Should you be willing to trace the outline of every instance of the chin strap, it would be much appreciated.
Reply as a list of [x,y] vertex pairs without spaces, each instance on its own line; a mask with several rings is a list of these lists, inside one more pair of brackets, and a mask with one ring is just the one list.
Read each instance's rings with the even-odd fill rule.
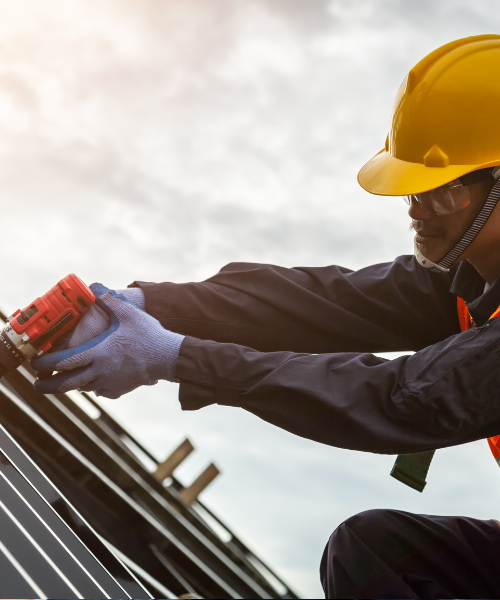
[[500,167],[495,167],[492,173],[495,181],[486,201],[478,215],[459,241],[442,259],[435,263],[426,258],[418,249],[416,241],[414,245],[414,254],[419,264],[425,268],[437,273],[449,272],[451,266],[474,240],[483,227],[498,203],[500,199]]
[[445,268],[445,267],[435,263],[426,258],[419,250],[416,240],[414,243],[414,253],[415,257],[420,265],[428,269],[430,269],[434,272],[449,272],[449,268]]

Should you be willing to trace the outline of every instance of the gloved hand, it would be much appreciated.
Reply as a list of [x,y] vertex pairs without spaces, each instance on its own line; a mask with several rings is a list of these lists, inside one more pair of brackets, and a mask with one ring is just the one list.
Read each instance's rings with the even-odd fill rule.
[[[95,391],[97,395],[115,399],[141,385],[155,385],[160,378],[175,382],[175,369],[180,348],[184,336],[165,330],[158,321],[131,303],[118,293],[99,284],[93,284],[89,287],[95,295],[97,306],[105,311],[110,320],[110,325],[107,330],[78,346],[49,353],[31,361],[32,368],[39,373],[40,378],[35,384],[35,389],[42,393],[66,392],[72,389],[79,389],[83,391]],[[63,371],[55,375],[49,376],[52,371]]]
[[[85,311],[71,335],[59,349],[64,349],[78,346],[103,333],[108,329],[111,323],[108,314],[95,303]],[[121,290],[116,290],[116,293],[123,296],[127,300],[141,309],[145,311],[146,303],[144,293],[141,288],[128,288]]]

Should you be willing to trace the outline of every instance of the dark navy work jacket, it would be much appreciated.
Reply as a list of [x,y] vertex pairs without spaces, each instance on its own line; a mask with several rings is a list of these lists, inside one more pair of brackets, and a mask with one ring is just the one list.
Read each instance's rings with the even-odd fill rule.
[[[181,408],[191,410],[215,403],[241,407],[269,422],[298,435],[333,446],[380,453],[405,453],[455,445],[500,434],[500,318],[487,320],[500,304],[500,279],[483,295],[485,282],[467,261],[447,275],[435,274],[419,266],[413,256],[401,256],[393,262],[371,266],[354,272],[338,266],[288,269],[266,264],[234,263],[223,268],[217,275],[201,283],[135,283],[145,291],[147,311],[159,320],[165,328],[185,334],[177,367]],[[478,328],[460,334],[456,302],[457,294],[466,300]],[[370,353],[390,351],[417,351],[413,354],[387,361]]]

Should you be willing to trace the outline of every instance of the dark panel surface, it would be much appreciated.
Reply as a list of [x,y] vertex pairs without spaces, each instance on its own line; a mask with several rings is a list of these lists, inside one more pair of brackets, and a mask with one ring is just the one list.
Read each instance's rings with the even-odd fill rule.
[[116,421],[89,395],[77,393],[42,396],[33,389],[34,374],[24,365],[0,380],[0,597],[102,598],[172,598],[190,592],[206,598],[297,598],[290,588],[211,512],[197,500],[191,505],[185,504],[180,496],[183,486],[174,478],[167,488],[151,474],[158,464],[156,458]]

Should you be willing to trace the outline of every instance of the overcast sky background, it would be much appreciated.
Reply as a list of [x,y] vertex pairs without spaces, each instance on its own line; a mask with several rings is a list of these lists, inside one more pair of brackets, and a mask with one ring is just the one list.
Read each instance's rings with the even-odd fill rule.
[[[72,271],[89,283],[99,280],[111,287],[124,287],[133,279],[182,282],[204,280],[230,261],[267,262],[286,266],[339,264],[353,269],[411,252],[412,240],[403,201],[370,196],[356,184],[357,170],[384,145],[393,98],[408,69],[437,46],[463,36],[500,32],[500,17],[496,0],[177,0],[15,0],[0,0],[0,171],[2,285],[0,303],[7,312],[23,305]],[[162,383],[104,404],[161,459],[188,435],[198,450],[177,473],[187,484],[213,459],[224,473],[202,496],[208,505],[305,597],[319,597],[318,564],[329,534],[349,515],[373,507],[392,507],[416,512],[499,517],[500,475],[484,441],[437,453],[427,488],[421,495],[389,477],[394,458],[323,447],[274,428],[239,409],[212,407],[183,415],[178,406],[176,385]]]

